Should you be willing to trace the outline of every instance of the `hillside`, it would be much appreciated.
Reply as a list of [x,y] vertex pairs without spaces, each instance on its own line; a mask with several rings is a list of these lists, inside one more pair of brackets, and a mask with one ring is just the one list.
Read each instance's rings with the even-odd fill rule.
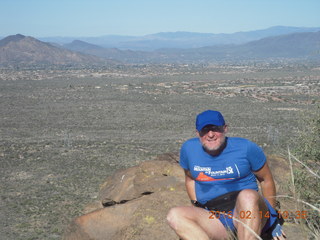
[[319,32],[297,33],[280,36],[266,38],[253,42],[243,45],[243,49],[239,48],[238,52],[247,52],[252,50],[248,56],[255,57],[275,57],[302,58],[300,57],[308,58],[319,57],[320,51],[320,30]]
[[79,52],[89,50],[95,50],[100,51],[104,49],[103,47],[78,40],[74,40],[73,42],[66,44],[63,45],[63,47],[73,51],[77,51]]
[[[76,217],[81,216],[85,205],[98,199],[99,186],[117,170],[128,168],[150,160],[159,154],[167,152],[177,152],[185,140],[195,136],[194,117],[201,109],[217,108],[223,112],[230,127],[229,136],[234,136],[248,138],[262,146],[268,153],[287,152],[287,146],[301,145],[297,138],[298,134],[306,129],[306,121],[300,118],[318,112],[320,71],[319,66],[255,65],[179,65],[175,64],[157,65],[146,64],[128,67],[70,70],[52,69],[16,69],[0,71],[0,107],[1,111],[0,126],[1,142],[0,146],[1,196],[0,219],[0,239],[12,240],[25,239],[61,239],[67,225]],[[272,165],[271,169],[278,178],[290,173],[290,169],[276,172],[277,166]],[[279,188],[280,193],[292,196],[287,188]],[[153,200],[157,193],[144,196]],[[168,176],[160,175],[160,184],[164,176],[169,179],[170,175],[166,172]],[[289,240],[304,239],[287,236]],[[165,209],[162,201],[161,212]],[[286,166],[280,162],[280,167]],[[142,209],[149,209],[145,205]]]
[[137,59],[143,59],[147,57],[147,56],[151,54],[147,52],[143,52],[128,50],[120,50],[116,48],[104,48],[100,46],[93,44],[88,43],[80,40],[74,40],[73,42],[66,44],[63,45],[63,48],[73,51],[91,55],[106,59],[124,62],[132,62],[141,61]]
[[48,43],[43,42],[31,37],[24,36],[20,34],[9,36],[0,41],[0,66],[23,65],[89,65],[104,64],[105,61],[95,56],[91,56],[78,53],[74,52],[54,46]]

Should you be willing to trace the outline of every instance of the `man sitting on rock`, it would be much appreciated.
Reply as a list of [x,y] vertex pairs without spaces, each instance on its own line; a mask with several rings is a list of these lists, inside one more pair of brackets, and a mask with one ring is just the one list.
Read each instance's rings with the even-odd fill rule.
[[[274,209],[276,192],[273,178],[267,163],[265,155],[260,147],[247,139],[232,137],[226,137],[227,126],[221,113],[217,111],[208,110],[199,114],[196,119],[196,127],[198,138],[189,139],[182,145],[180,153],[180,164],[185,172],[185,183],[188,195],[193,206],[184,206],[172,208],[169,212],[167,218],[169,224],[180,238],[187,240],[226,239],[230,232],[236,234],[239,240],[257,239],[262,234],[269,232],[273,239],[284,239],[285,237],[277,217],[277,213]],[[258,193],[257,178],[260,183],[263,196]]]

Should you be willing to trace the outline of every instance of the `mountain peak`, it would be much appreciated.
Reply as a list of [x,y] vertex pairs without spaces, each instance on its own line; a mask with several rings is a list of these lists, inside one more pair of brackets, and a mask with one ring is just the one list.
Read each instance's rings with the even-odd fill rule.
[[74,40],[70,43],[73,44],[88,44],[86,42],[79,40]]
[[75,40],[68,44],[65,44],[64,47],[70,50],[75,51],[81,51],[87,49],[94,49],[99,50],[104,49],[100,46],[99,46],[89,43],[86,42],[81,40]]
[[11,42],[16,42],[21,40],[27,37],[21,34],[17,34],[15,35],[11,35],[1,40],[0,41],[0,47],[4,46]]
[[0,66],[29,65],[66,65],[89,64],[87,65],[103,64],[106,62],[95,56],[91,56],[73,52],[68,50],[59,48],[47,43],[38,40],[38,39],[31,37],[27,37],[18,33],[17,35],[12,35],[5,38],[0,41],[0,49],[3,54],[0,59]]

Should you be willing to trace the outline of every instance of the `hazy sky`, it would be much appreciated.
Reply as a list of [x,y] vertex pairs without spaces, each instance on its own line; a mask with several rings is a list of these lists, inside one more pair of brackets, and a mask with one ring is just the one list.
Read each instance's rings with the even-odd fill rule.
[[304,27],[320,27],[320,0],[0,0],[0,37],[19,33],[35,37],[58,36],[79,36],[126,35],[143,35],[162,32],[186,31],[208,33],[231,33],[235,32],[262,29],[278,25]]

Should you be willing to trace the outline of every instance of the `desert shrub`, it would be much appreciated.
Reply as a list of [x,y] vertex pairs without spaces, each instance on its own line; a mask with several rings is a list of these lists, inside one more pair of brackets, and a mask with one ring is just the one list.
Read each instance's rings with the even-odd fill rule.
[[307,224],[318,237],[320,222],[319,211],[315,210],[320,208],[320,154],[320,107],[319,105],[316,111],[306,115],[303,118],[304,126],[299,133],[299,137],[294,141],[294,148],[293,153],[296,163],[293,171],[294,183],[294,189],[296,197],[305,202],[315,207],[315,208],[306,207],[308,214]]
[[320,110],[320,106],[318,106],[317,111],[309,114],[305,117],[303,122],[305,123],[303,129],[299,133],[299,137],[295,140],[294,149],[294,154],[298,160],[302,163],[299,168],[295,168],[294,172],[295,182],[295,186],[301,197],[311,203],[317,204],[319,205],[320,187],[316,187],[320,184],[319,178],[315,175],[320,175]]
[[302,130],[299,134],[300,135],[296,142],[295,151],[294,151],[297,156],[298,157],[303,159],[306,163],[308,162],[312,164],[316,164],[319,168],[320,160],[320,104],[317,109],[316,113],[310,113],[307,118],[306,116],[304,119],[305,124]]

